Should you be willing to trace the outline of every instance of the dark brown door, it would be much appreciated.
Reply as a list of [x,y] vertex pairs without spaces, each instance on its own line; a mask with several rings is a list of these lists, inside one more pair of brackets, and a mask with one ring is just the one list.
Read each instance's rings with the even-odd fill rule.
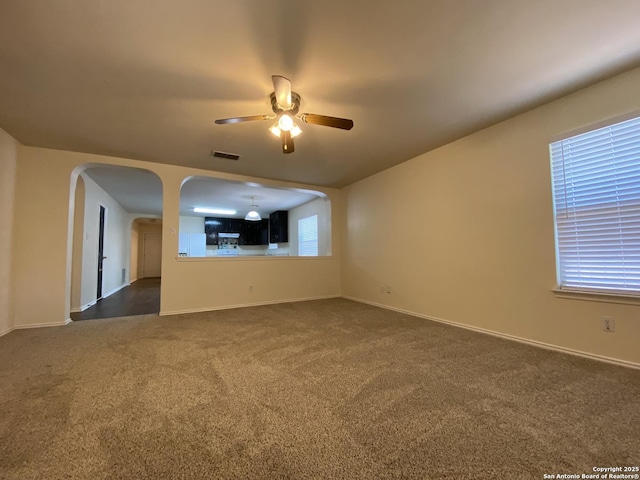
[[104,238],[105,216],[105,212],[106,210],[104,206],[100,205],[99,220],[98,254],[98,265],[97,288],[97,300],[100,300],[102,298],[103,270],[104,255]]

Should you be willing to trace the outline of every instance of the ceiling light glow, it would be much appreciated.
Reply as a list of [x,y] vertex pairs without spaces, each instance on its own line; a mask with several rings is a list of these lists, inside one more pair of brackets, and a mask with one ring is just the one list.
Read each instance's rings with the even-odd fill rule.
[[259,221],[261,220],[261,216],[260,215],[257,211],[253,210],[251,211],[249,211],[245,217],[245,220],[250,221]]
[[198,207],[194,207],[193,210],[196,213],[203,213],[223,215],[234,215],[238,212],[235,210],[228,209],[212,208]]
[[269,130],[272,134],[278,137],[280,137],[281,133],[281,131],[277,124],[277,123],[273,125]]
[[[281,132],[289,130],[291,134],[291,137],[295,137],[299,135],[302,131],[298,125],[291,120],[291,125],[290,129],[281,128],[279,125],[280,121],[276,122],[273,126],[268,129],[273,135],[277,137],[281,137]],[[291,118],[288,115],[287,118]]]
[[294,123],[292,119],[289,115],[285,114],[283,114],[278,121],[278,125],[281,130],[285,131],[289,131],[294,125]]
[[[245,220],[250,221],[258,221],[262,220],[262,219],[259,213],[255,210],[250,210],[245,217]],[[251,207],[258,207],[258,205],[256,205],[254,201],[254,197],[251,197],[252,202]]]

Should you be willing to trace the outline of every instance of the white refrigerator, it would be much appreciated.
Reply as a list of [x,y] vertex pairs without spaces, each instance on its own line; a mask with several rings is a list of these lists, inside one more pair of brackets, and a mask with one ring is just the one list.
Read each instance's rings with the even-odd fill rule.
[[179,234],[179,256],[196,257],[206,257],[206,236],[203,232],[202,234]]

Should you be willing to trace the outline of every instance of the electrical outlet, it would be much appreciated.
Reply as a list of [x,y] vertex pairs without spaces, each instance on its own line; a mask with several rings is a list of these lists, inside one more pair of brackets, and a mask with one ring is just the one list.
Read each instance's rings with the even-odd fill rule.
[[602,319],[602,330],[606,332],[613,333],[615,332],[615,320],[613,317],[607,316],[603,316]]
[[254,290],[254,286],[253,285],[249,285],[248,288],[248,290],[251,294]]
[[389,285],[384,285],[384,292],[388,293],[389,295],[391,292],[391,286]]

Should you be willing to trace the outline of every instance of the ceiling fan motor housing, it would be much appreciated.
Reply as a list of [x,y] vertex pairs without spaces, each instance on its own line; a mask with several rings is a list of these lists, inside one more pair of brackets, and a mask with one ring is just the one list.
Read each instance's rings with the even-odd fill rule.
[[277,114],[286,113],[292,115],[296,115],[299,110],[301,97],[298,93],[291,91],[291,105],[288,109],[278,104],[275,91],[270,94],[271,103],[273,112]]

